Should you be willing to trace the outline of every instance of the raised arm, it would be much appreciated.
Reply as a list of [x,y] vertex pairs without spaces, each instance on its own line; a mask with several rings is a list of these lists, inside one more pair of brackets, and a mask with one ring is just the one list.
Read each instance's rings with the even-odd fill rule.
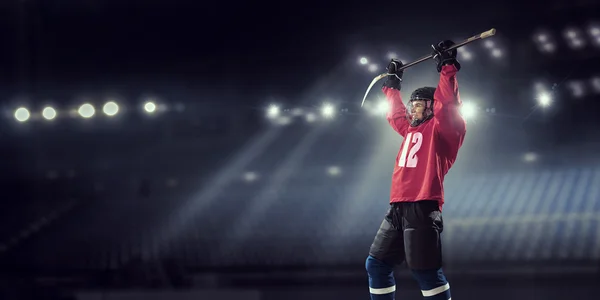
[[454,65],[444,65],[441,70],[439,82],[434,95],[434,118],[436,122],[436,127],[438,131],[444,135],[451,134],[451,135],[464,133],[466,129],[465,122],[460,113],[460,108],[462,104],[459,93],[458,84],[456,77],[458,70]]
[[460,113],[460,108],[462,104],[459,93],[458,84],[456,76],[461,67],[456,58],[456,50],[450,51],[444,51],[444,48],[452,45],[452,41],[445,41],[434,47],[435,59],[438,63],[438,72],[440,72],[440,79],[434,95],[434,118],[437,131],[441,137],[452,143],[457,142],[459,147],[466,132],[466,123]]
[[392,60],[388,66],[387,69],[389,75],[383,85],[382,89],[388,102],[389,108],[386,116],[387,120],[391,127],[403,137],[405,137],[409,124],[407,116],[406,108],[402,100],[401,93],[400,94],[403,72],[403,71],[397,69],[402,66],[402,61]]

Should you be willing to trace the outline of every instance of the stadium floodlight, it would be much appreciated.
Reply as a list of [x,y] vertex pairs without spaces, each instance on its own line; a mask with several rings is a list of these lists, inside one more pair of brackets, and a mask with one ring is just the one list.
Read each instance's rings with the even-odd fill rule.
[[326,103],[322,106],[321,113],[325,118],[331,118],[334,116],[335,110],[334,106],[332,104]]
[[544,43],[548,41],[548,35],[543,33],[541,33],[536,36],[536,40],[541,43]]
[[523,157],[524,161],[529,162],[534,162],[538,159],[538,155],[536,153],[530,152],[528,153],[526,153]]
[[484,47],[489,49],[494,48],[495,45],[493,41],[491,40],[485,40],[483,46],[484,44]]
[[503,54],[502,50],[495,48],[497,49],[493,49],[491,53],[494,58],[499,58],[503,56]]
[[537,98],[539,105],[546,107],[550,105],[552,101],[550,94],[546,93],[540,93]]
[[78,110],[79,115],[84,118],[90,118],[95,114],[95,110],[93,106],[91,104],[87,103],[84,103],[86,104],[81,105]]
[[472,53],[470,52],[464,48],[458,48],[457,50],[458,54],[462,60],[470,61],[473,57]]
[[336,166],[329,166],[327,169],[327,173],[328,175],[333,177],[338,176],[340,175],[341,171],[340,167]]
[[252,182],[257,180],[258,179],[258,175],[254,172],[250,171],[243,173],[243,179],[247,182]]
[[568,82],[568,87],[571,91],[573,96],[576,97],[580,97],[584,96],[586,92],[585,89],[585,84],[582,82],[577,80],[573,80]]
[[379,66],[376,64],[370,64],[368,68],[369,71],[375,73],[373,72],[377,72],[379,70]]
[[151,101],[149,101],[144,104],[144,110],[148,113],[153,113],[156,111],[156,107],[157,108],[155,103]]
[[114,102],[112,101],[108,101],[103,107],[103,112],[108,116],[113,116],[117,114],[119,110],[119,106]]
[[389,104],[387,100],[382,100],[380,99],[374,107],[370,109],[371,114],[379,116],[380,115],[385,115],[389,110]]
[[576,29],[572,28],[565,30],[564,35],[565,33],[565,36],[571,39],[574,39],[578,37],[578,31]]
[[460,110],[462,116],[466,119],[472,119],[476,116],[478,108],[477,107],[474,103],[470,102],[463,102],[463,103]]
[[553,43],[545,43],[544,45],[543,43],[542,49],[545,51],[550,53],[555,51],[556,47]]
[[305,115],[305,117],[307,122],[310,123],[315,122],[316,120],[316,115],[314,113],[310,112]]
[[591,85],[594,90],[596,93],[600,93],[600,77],[594,77],[592,78],[591,79]]
[[51,107],[45,107],[42,112],[42,116],[47,120],[53,120],[57,115],[57,113],[55,109]]
[[14,115],[15,119],[20,122],[24,122],[28,120],[30,118],[30,114],[29,110],[23,107],[19,107],[21,108],[16,109]]
[[271,119],[276,118],[280,115],[280,109],[277,105],[273,104],[270,104],[267,110],[267,117]]
[[577,49],[581,48],[586,45],[585,44],[584,40],[583,40],[579,38],[575,38],[570,40],[570,45],[573,49]]

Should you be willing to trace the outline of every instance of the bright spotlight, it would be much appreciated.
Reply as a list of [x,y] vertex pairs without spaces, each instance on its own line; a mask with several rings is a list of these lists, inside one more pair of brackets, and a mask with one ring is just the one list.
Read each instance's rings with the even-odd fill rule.
[[257,180],[258,179],[258,175],[254,172],[247,172],[243,174],[243,179],[247,182],[252,182]]
[[388,60],[395,59],[398,57],[396,53],[394,52],[390,52],[387,54],[387,58],[390,59]]
[[334,115],[335,110],[333,105],[329,104],[324,104],[321,110],[322,115],[326,118],[332,118]]
[[316,115],[313,113],[307,113],[305,117],[307,122],[311,123],[316,121]]
[[498,58],[502,56],[503,54],[501,50],[499,49],[493,49],[492,52],[492,56],[496,58]]
[[485,48],[493,48],[495,45],[493,41],[491,40],[485,40],[484,45]]
[[27,108],[21,107],[17,109],[14,114],[15,119],[20,122],[24,122],[28,120],[30,117],[30,113]]
[[377,105],[375,109],[376,114],[386,114],[389,110],[389,104],[387,100],[381,100]]
[[595,36],[600,36],[600,28],[598,27],[591,27],[589,30],[590,35]]
[[93,116],[95,114],[95,110],[93,106],[91,104],[87,103],[82,105],[81,105],[78,110],[79,115],[84,118],[89,118]]
[[372,72],[377,72],[378,68],[379,69],[378,65],[374,64],[370,64],[368,68],[369,71]]
[[470,52],[464,51],[460,53],[460,57],[461,55],[462,60],[466,60],[467,61],[472,59],[472,53]]
[[595,92],[600,93],[600,77],[594,77],[591,79],[591,83],[592,87],[595,91]]
[[548,41],[548,36],[545,34],[539,34],[538,36],[537,34],[536,40],[541,43],[544,43]]
[[368,64],[368,59],[366,57],[362,57],[359,59],[359,63],[362,65],[364,65]]
[[148,113],[154,113],[156,110],[156,104],[153,102],[149,101],[144,104],[144,110]]
[[528,153],[526,153],[523,157],[524,161],[529,162],[534,162],[538,159],[538,155],[536,153],[530,152]]
[[341,171],[341,169],[337,166],[331,166],[327,168],[327,172],[329,176],[336,176],[340,175]]
[[575,38],[570,41],[571,46],[576,49],[582,48],[585,44],[584,40],[577,38]]
[[49,120],[53,120],[57,115],[57,113],[55,109],[51,107],[45,107],[42,112],[42,116],[46,119]]
[[471,119],[475,117],[477,112],[477,107],[474,103],[470,102],[463,102],[463,103],[460,109],[461,115],[466,119]]
[[551,43],[545,43],[542,47],[543,50],[547,52],[553,52],[555,49],[555,45]]
[[114,102],[110,101],[111,102],[107,102],[103,107],[103,112],[108,116],[113,116],[117,114],[119,110],[119,106]]
[[572,81],[568,82],[568,87],[571,91],[574,97],[581,97],[585,95],[585,86],[583,82],[577,81]]
[[267,117],[270,118],[274,118],[278,117],[280,113],[280,109],[277,105],[273,104],[269,106],[267,110]]
[[546,107],[550,105],[552,100],[550,94],[546,93],[543,93],[539,94],[537,99],[540,105],[544,107]]

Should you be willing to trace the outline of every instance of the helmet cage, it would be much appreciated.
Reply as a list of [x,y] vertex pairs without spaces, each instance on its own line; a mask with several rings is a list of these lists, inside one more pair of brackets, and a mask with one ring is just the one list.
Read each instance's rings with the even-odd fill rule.
[[[417,89],[412,93],[409,101],[407,105],[406,104],[407,109],[406,114],[407,114],[407,118],[410,122],[411,126],[415,127],[425,122],[433,117],[433,109],[435,89],[434,87],[423,87]],[[412,112],[414,107],[413,102],[416,100],[420,100],[425,102],[425,107],[422,119],[413,119]]]
[[[419,97],[412,99],[408,102],[407,107],[407,118],[410,122],[411,126],[415,127],[419,125],[433,117],[433,101],[432,99],[422,98],[417,98]],[[412,111],[414,107],[413,102],[417,100],[420,100],[425,102],[425,108],[423,112],[423,118],[421,119],[417,119],[413,118],[412,113]]]

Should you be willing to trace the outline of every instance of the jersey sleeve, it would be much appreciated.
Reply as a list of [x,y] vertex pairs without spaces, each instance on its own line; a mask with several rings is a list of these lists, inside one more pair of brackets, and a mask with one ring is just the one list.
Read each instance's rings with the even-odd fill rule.
[[439,82],[434,95],[434,117],[436,129],[440,136],[450,142],[462,139],[466,132],[466,123],[460,112],[462,104],[459,93],[458,84],[456,77],[458,71],[455,66],[451,65],[442,66]]
[[462,102],[460,98],[456,76],[458,71],[455,66],[451,65],[442,66],[439,82],[434,95],[434,113],[435,129],[439,137],[444,140],[446,147],[444,147],[446,154],[444,155],[452,161],[455,159],[458,152],[463,143],[466,132],[466,123],[460,112]]
[[388,122],[395,131],[399,133],[403,137],[405,137],[409,124],[406,112],[406,108],[402,100],[400,91],[395,89],[383,86],[383,91],[386,96],[389,105],[389,109],[386,116]]

